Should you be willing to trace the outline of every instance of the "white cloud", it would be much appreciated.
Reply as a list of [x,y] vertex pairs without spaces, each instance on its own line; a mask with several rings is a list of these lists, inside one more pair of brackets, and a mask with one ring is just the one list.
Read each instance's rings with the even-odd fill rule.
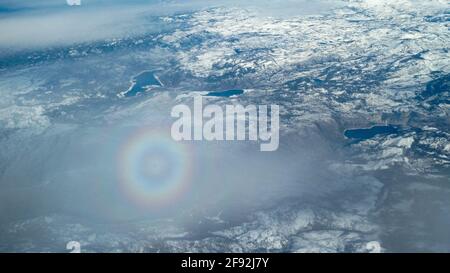
[[81,5],[81,0],[66,0],[67,4],[71,6],[77,6]]
[[15,16],[10,16],[0,19],[0,48],[13,49],[22,49],[58,45],[63,45],[96,40],[133,34],[144,31],[143,25],[139,23],[139,9],[131,8],[123,10],[115,8],[114,9],[96,10],[80,11],[82,10],[69,10],[62,12],[54,12],[49,14],[35,13],[28,13]]
[[[19,3],[7,0],[0,4],[0,8],[22,9],[22,11],[3,14],[0,18],[0,51],[13,51],[22,49],[39,48],[57,45],[68,45],[76,43],[122,37],[151,32],[153,27],[143,15],[167,15],[172,13],[181,12],[218,6],[236,6],[256,11],[269,16],[286,16],[321,12],[331,7],[329,0],[320,0],[312,2],[304,0],[288,0],[282,1],[250,0],[245,2],[234,0],[209,1],[205,0],[181,1],[157,1],[151,0],[147,1],[139,0],[126,1],[118,0],[109,1],[99,0],[84,0],[82,5],[76,8],[67,5],[66,0],[24,1]],[[70,0],[70,3],[78,3],[80,0]]]

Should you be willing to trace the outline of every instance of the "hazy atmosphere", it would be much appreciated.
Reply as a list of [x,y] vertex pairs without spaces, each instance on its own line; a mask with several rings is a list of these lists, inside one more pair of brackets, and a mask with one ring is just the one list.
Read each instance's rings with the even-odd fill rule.
[[[450,252],[450,52],[450,5],[448,1],[380,0],[192,1],[170,0],[82,0],[80,5],[69,5],[65,0],[19,1],[0,0],[0,252],[69,252],[66,246],[69,241],[79,242],[84,252]],[[170,129],[176,119],[171,114],[173,107],[180,104],[193,107],[194,98],[200,97],[204,106],[213,105],[223,109],[230,105],[279,105],[279,147],[273,152],[260,151],[261,140],[174,141]]]

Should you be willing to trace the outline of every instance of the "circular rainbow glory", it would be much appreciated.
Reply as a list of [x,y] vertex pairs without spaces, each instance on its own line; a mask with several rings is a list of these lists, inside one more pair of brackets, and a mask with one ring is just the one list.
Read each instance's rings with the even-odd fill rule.
[[137,205],[149,209],[158,209],[164,206],[169,206],[179,200],[188,187],[191,175],[191,165],[190,152],[186,146],[172,140],[170,136],[147,130],[141,130],[131,136],[121,148],[119,155],[119,166],[118,166],[120,186],[121,192],[130,200]]

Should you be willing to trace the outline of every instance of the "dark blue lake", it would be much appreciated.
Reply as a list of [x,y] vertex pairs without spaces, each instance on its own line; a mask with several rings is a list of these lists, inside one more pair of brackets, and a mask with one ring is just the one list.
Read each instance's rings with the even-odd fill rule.
[[158,87],[162,86],[162,85],[158,78],[157,78],[153,72],[149,71],[145,71],[132,78],[132,83],[130,87],[124,94],[125,97],[129,97],[137,95],[139,93],[144,92],[150,88],[154,87]]
[[391,125],[385,125],[383,126],[374,126],[370,128],[352,129],[348,129],[344,131],[344,133],[345,137],[353,139],[361,139],[359,140],[369,139],[377,135],[384,135],[395,134],[399,132],[399,128],[397,126]]
[[226,97],[228,97],[236,95],[240,95],[244,93],[244,90],[236,89],[230,89],[232,90],[220,91],[216,91],[210,92],[204,96]]

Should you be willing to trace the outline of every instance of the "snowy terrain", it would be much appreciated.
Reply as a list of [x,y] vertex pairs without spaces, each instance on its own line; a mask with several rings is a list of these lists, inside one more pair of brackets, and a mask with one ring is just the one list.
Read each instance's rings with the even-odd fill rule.
[[[227,4],[171,14],[137,13],[150,31],[119,32],[118,37],[103,36],[96,40],[15,51],[4,50],[0,58],[0,251],[64,252],[67,241],[79,241],[86,252],[242,252],[257,251],[280,252],[370,252],[369,242],[378,241],[384,251],[450,251],[450,2],[442,0],[348,0],[319,13],[293,15],[267,14],[251,7]],[[123,138],[140,127],[166,128],[172,106],[179,103],[191,104],[193,96],[231,89],[242,89],[244,94],[228,97],[205,97],[205,103],[278,104],[281,108],[281,139],[279,152],[262,155],[250,144],[193,144],[193,172],[191,184],[184,197],[158,212],[137,208],[117,192],[116,153]],[[375,126],[396,125],[397,131],[368,137],[348,138],[343,134],[347,131]],[[148,71],[153,78],[138,79]]]

